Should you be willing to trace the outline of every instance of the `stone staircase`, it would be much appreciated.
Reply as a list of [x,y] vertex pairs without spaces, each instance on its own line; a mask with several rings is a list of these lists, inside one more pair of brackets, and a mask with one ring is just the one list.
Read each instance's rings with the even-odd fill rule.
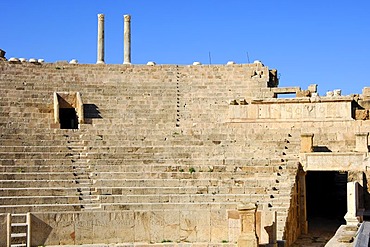
[[[228,100],[260,96],[260,92],[256,88],[264,81],[256,79],[245,84],[253,68],[242,67],[206,68],[204,73],[200,68],[177,67],[115,66],[110,67],[43,65],[35,76],[21,70],[17,76],[5,71],[12,69],[6,67],[0,77],[1,103],[5,104],[0,117],[0,213],[48,212],[69,213],[101,213],[142,210],[152,211],[206,210],[235,211],[239,202],[251,202],[266,206],[270,211],[277,211],[278,223],[278,237],[282,239],[287,227],[287,220],[294,191],[301,129],[292,127],[294,123],[278,125],[271,123],[247,123],[235,124],[227,122]],[[54,123],[51,104],[53,92],[77,92],[81,92],[84,101],[86,124],[82,124],[78,130],[62,130],[49,127]],[[234,74],[237,78],[234,83],[229,77]],[[224,218],[221,224],[228,224]],[[152,77],[143,76],[150,73]],[[42,74],[49,76],[46,80]]]
[[87,210],[90,209],[99,209],[102,207],[99,203],[99,195],[95,194],[96,188],[94,187],[96,174],[94,172],[88,156],[89,154],[84,140],[81,140],[81,135],[78,133],[72,133],[69,135],[65,135],[67,142],[67,147],[70,151],[69,155],[71,159],[72,165],[72,170],[75,184],[78,186],[76,191],[79,196],[79,200],[81,205],[81,209]]

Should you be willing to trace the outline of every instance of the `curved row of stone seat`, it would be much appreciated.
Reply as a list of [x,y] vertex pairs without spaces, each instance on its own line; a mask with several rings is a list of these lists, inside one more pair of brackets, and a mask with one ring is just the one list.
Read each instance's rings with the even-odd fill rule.
[[[91,204],[91,206],[96,206],[94,213],[110,211],[135,210],[158,210],[162,211],[169,210],[193,210],[202,209],[206,210],[223,209],[236,209],[238,205],[234,202],[210,202],[188,203],[140,203],[100,203],[99,205]],[[81,204],[42,204],[40,205],[17,205],[15,208],[14,205],[0,205],[0,213],[13,213],[36,212],[72,212],[81,211],[85,208],[81,208]]]
[[[289,162],[278,160],[274,161],[256,160],[250,161],[243,159],[198,159],[188,163],[188,160],[172,160],[150,159],[116,159],[111,158],[105,159],[93,160],[87,159],[84,165],[79,164],[78,167],[89,167],[96,172],[146,172],[152,173],[159,172],[181,172],[185,173],[190,172],[208,172],[212,173],[233,172],[239,172],[262,174],[275,174],[285,169],[287,164],[295,165],[294,160]],[[4,159],[0,160],[0,172],[60,172],[64,171],[69,172],[73,171],[73,166],[77,166],[75,160],[68,158],[62,159]]]
[[77,195],[79,191],[86,191],[90,193],[96,193],[96,190],[88,187],[84,187],[80,186],[76,189],[76,187],[59,187],[55,186],[53,187],[38,187],[16,188],[0,188],[0,196],[8,197],[27,196],[34,196],[32,195],[39,196],[66,196]]
[[[30,146],[20,145],[12,146],[14,145],[1,145],[0,148],[0,153],[8,152],[9,153],[13,153],[11,152],[17,153],[21,152],[26,153],[37,153],[41,152],[50,153],[54,153],[71,152],[72,147],[69,147],[65,145],[44,145],[46,146],[40,145],[34,145]],[[82,151],[87,149],[87,147],[83,145],[79,145],[81,146],[73,146],[73,149],[78,149]]]
[[[82,196],[78,195],[72,196],[68,195],[64,196],[28,196],[6,197],[2,196],[0,199],[3,203],[3,205],[26,205],[30,204],[34,205],[53,204],[86,204],[86,200],[87,200],[94,204],[107,203],[140,203],[138,202],[147,203],[187,203],[210,202],[237,202],[249,200],[253,198],[257,201],[264,202],[268,202],[272,205],[275,200],[268,196],[264,196],[260,194],[235,194],[230,195],[226,194],[172,194],[146,195],[148,194],[140,195],[137,194],[133,195],[96,195]],[[81,202],[84,198],[85,200]]]
[[[160,171],[156,172],[155,171],[151,172],[143,171],[145,172],[128,172],[108,171],[90,172],[92,176],[103,180],[106,179],[220,179],[218,180],[230,179],[246,181],[253,179],[273,180],[279,178],[276,174],[265,172],[267,173],[254,173],[255,169],[251,170],[249,173],[244,171],[232,172],[224,171],[226,172],[217,172],[209,171],[204,172],[200,171],[196,172],[195,169],[190,171],[176,171],[164,172]],[[38,171],[34,172],[27,172],[23,170],[12,172],[6,172],[0,173],[0,180],[20,180],[24,179],[33,180],[51,180],[63,178],[66,179],[74,178],[77,172],[69,169],[66,171],[57,172],[53,171],[42,172]]]
[[177,186],[181,187],[192,186],[219,186],[238,185],[242,186],[245,184],[255,187],[270,187],[275,186],[276,180],[270,181],[263,178],[259,179],[253,178],[232,180],[232,178],[220,180],[215,178],[207,179],[150,179],[146,178],[130,179],[119,179],[115,178],[111,179],[94,179],[78,179],[74,180],[70,179],[38,180],[25,179],[19,180],[0,180],[0,187],[5,188],[12,188],[43,187],[78,187],[78,184],[84,182],[88,182],[94,185],[94,187],[106,186],[110,187],[119,184],[129,187],[152,187],[173,187]]

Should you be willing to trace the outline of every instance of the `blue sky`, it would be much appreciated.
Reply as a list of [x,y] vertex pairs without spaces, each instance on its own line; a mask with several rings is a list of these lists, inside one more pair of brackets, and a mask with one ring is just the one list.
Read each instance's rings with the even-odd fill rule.
[[112,64],[121,64],[123,60],[123,14],[132,15],[132,64],[145,64],[149,61],[154,61],[158,64],[192,64],[195,60],[209,65],[209,53],[213,64],[225,64],[231,60],[237,63],[245,63],[260,60],[268,67],[277,69],[280,74],[280,86],[299,86],[305,89],[310,84],[319,84],[319,91],[322,96],[329,90],[342,89],[343,94],[361,93],[363,87],[370,86],[370,80],[366,77],[370,52],[370,0],[351,1],[347,0],[338,1],[326,0],[297,1],[289,0],[284,1],[270,0],[259,1],[237,0],[224,1],[218,0],[188,0],[184,1],[164,0],[66,0],[60,1],[48,0],[1,0],[0,48],[6,51],[6,57],[43,58],[47,62],[76,59],[81,63],[95,63],[97,54],[97,13],[105,13],[105,62]]

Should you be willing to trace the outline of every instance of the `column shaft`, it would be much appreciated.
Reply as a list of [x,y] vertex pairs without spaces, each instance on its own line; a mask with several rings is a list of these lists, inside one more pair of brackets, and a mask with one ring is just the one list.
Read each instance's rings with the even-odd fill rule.
[[129,15],[124,15],[124,64],[131,64],[131,25],[130,27],[131,20],[131,16]]
[[97,64],[102,64],[106,63],[104,61],[104,14],[98,14],[98,36],[97,41],[98,45],[97,50]]

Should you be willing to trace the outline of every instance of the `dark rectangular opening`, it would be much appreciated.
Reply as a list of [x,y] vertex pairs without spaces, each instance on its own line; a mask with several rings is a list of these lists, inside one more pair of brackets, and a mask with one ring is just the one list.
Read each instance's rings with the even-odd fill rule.
[[59,110],[60,128],[63,129],[78,129],[78,119],[75,108],[60,108]]

